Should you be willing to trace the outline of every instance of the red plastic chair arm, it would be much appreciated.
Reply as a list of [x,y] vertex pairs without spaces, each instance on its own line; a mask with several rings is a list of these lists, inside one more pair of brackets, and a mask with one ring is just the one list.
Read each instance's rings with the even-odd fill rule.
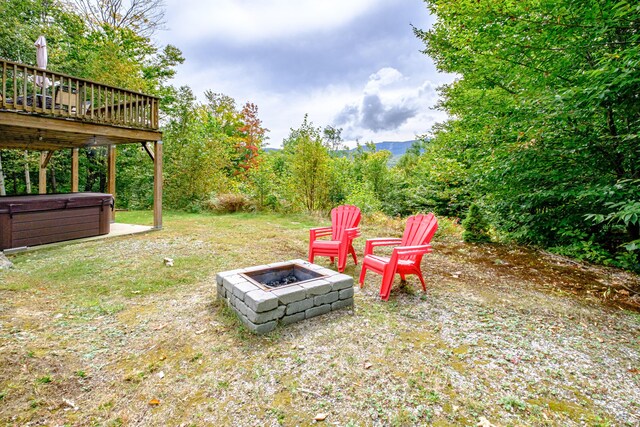
[[345,229],[345,234],[347,238],[347,239],[352,240],[355,238],[361,236],[359,227],[355,227],[357,228],[353,228]]
[[393,250],[399,258],[412,257],[410,256],[422,255],[428,253],[432,251],[430,243],[426,245],[408,246],[394,248]]
[[309,230],[310,234],[310,240],[313,241],[317,239],[318,237],[322,237],[327,236],[332,234],[332,227],[316,227],[318,228],[313,228]]
[[402,243],[402,238],[376,238],[374,239],[368,239],[366,240],[364,256],[374,253],[373,252],[373,248],[379,246],[396,246]]

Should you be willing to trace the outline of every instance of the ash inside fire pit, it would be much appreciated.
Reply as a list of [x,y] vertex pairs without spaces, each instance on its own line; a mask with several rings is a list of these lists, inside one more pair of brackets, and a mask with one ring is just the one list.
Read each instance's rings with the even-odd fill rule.
[[293,275],[289,275],[289,276],[283,278],[279,280],[274,280],[270,282],[264,283],[265,286],[269,288],[275,288],[295,283],[299,281],[300,280]]
[[281,266],[245,273],[241,275],[264,289],[269,290],[300,283],[324,277],[324,275],[298,264],[291,263]]

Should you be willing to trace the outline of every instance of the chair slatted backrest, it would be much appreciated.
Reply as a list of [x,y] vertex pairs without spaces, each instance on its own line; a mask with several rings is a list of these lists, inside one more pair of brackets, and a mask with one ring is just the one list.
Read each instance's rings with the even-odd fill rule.
[[427,244],[430,242],[438,228],[437,220],[432,212],[428,214],[420,214],[408,217],[401,245],[404,246],[414,246]]
[[359,225],[361,218],[361,211],[357,206],[351,205],[341,205],[331,210],[332,230],[332,240],[340,240],[345,229],[357,227]]

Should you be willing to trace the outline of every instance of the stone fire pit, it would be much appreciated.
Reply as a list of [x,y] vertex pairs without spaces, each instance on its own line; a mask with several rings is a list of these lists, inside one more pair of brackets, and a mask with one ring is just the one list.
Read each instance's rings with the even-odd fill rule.
[[218,299],[224,299],[247,327],[254,333],[263,334],[272,331],[279,324],[285,325],[307,319],[339,309],[353,306],[353,277],[298,259],[289,261],[222,272],[216,275]]

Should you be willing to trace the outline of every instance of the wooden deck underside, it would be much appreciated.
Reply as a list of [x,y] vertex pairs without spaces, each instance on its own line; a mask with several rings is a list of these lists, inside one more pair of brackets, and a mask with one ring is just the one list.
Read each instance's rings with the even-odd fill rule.
[[162,139],[162,133],[158,131],[136,129],[104,124],[88,123],[70,119],[46,117],[30,114],[7,111],[0,111],[0,148],[47,151],[60,149],[137,143],[158,141]]

